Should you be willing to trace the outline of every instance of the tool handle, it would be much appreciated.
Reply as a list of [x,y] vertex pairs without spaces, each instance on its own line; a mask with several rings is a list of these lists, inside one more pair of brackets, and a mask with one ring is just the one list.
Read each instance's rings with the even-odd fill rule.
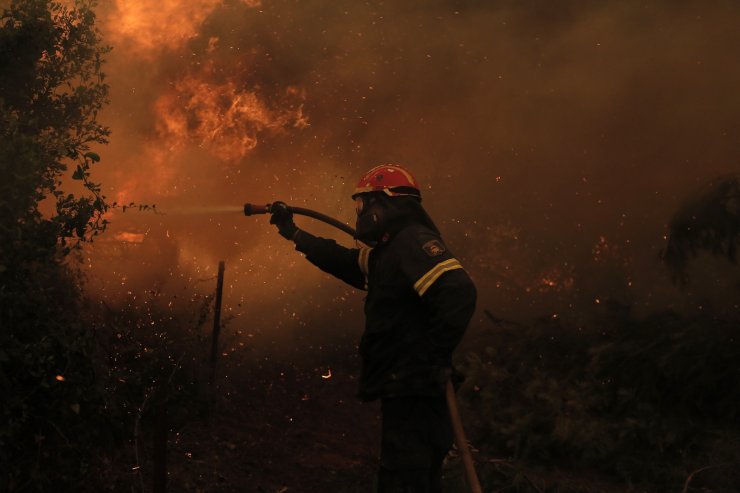
[[446,386],[446,398],[456,444],[461,456],[466,476],[471,493],[483,493],[475,469],[471,452],[466,439],[456,399],[455,392],[452,382],[448,380]]

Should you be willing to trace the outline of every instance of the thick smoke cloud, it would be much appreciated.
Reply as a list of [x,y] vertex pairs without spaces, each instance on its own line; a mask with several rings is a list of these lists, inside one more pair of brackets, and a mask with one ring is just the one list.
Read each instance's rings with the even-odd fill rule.
[[[317,271],[272,230],[265,217],[245,218],[236,213],[198,212],[221,206],[280,199],[353,221],[351,194],[355,180],[369,167],[386,161],[407,165],[424,186],[424,203],[479,286],[481,306],[503,317],[521,319],[544,315],[577,318],[613,300],[647,311],[671,306],[695,309],[711,300],[720,308],[735,309],[720,296],[732,280],[722,264],[706,261],[696,274],[693,292],[678,293],[657,261],[668,219],[684,198],[718,174],[740,171],[740,72],[735,47],[740,45],[740,9],[735,2],[417,1],[402,2],[252,1],[151,2],[147,0],[119,0],[99,10],[112,51],[108,59],[112,103],[102,119],[114,129],[98,178],[108,187],[109,195],[125,202],[155,203],[163,215],[117,213],[108,239],[90,251],[91,285],[112,302],[126,302],[144,290],[209,292],[218,259],[227,260],[226,305],[238,324],[291,332],[309,325],[332,333],[359,329],[362,295]],[[298,224],[351,245],[353,241],[307,219]]]

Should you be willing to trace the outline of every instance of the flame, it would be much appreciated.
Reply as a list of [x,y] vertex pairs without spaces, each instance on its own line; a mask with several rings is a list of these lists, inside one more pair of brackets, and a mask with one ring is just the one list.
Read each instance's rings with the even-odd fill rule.
[[[254,82],[255,74],[240,57],[216,64],[209,55],[217,50],[220,41],[217,36],[209,36],[203,62],[168,75],[168,83],[151,102],[154,132],[145,144],[138,146],[139,151],[126,156],[120,168],[136,168],[146,163],[146,177],[122,171],[116,175],[116,203],[157,203],[164,197],[175,197],[187,192],[188,167],[192,162],[193,151],[203,152],[207,156],[198,156],[201,161],[208,161],[207,153],[228,164],[236,162],[249,154],[265,136],[307,126],[308,120],[303,111],[306,91],[297,87],[285,87],[267,95],[257,90],[258,82]],[[164,58],[173,57],[172,51],[184,49],[188,41],[201,35],[203,24],[214,11],[228,4],[233,5],[234,0],[115,0],[107,7],[105,25],[106,37],[127,60],[152,65]],[[261,0],[238,0],[246,8],[259,8]]]
[[142,233],[125,232],[121,232],[116,234],[114,238],[117,241],[127,243],[142,243],[144,239],[145,235]]
[[305,97],[304,92],[294,87],[286,88],[282,99],[275,108],[257,93],[246,88],[232,80],[219,83],[207,79],[213,70],[208,66],[196,75],[189,74],[174,83],[168,92],[159,97],[155,104],[156,120],[155,127],[160,140],[168,143],[170,151],[180,149],[189,144],[208,149],[213,154],[226,161],[234,161],[242,158],[257,146],[259,135],[267,131],[278,132],[287,128],[302,128],[308,125],[307,119],[304,115],[302,102]]
[[[205,19],[216,9],[224,4],[225,0],[115,0],[114,6],[105,24],[109,38],[117,46],[125,47],[125,51],[140,57],[151,59],[163,50],[174,50],[182,47],[189,40],[198,36],[198,30]],[[261,5],[261,0],[240,0],[247,7],[256,8]]]

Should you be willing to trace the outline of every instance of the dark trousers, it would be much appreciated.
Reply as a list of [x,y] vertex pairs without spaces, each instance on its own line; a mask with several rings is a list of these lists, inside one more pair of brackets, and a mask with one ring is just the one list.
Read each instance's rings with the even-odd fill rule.
[[382,423],[381,452],[381,463],[378,475],[378,493],[439,493],[441,489],[441,469],[443,461],[452,445],[453,433],[445,397],[396,397],[383,399],[381,403]]

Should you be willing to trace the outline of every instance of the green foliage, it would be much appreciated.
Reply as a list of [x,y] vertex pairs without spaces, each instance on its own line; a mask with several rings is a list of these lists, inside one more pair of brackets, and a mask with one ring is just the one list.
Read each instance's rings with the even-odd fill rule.
[[595,469],[627,482],[648,482],[679,485],[695,469],[708,463],[739,461],[736,448],[718,446],[719,441],[740,434],[740,407],[737,402],[737,392],[740,387],[740,344],[736,321],[719,320],[708,317],[682,318],[672,313],[664,313],[641,320],[633,319],[624,307],[615,306],[590,329],[565,328],[556,320],[543,320],[530,326],[502,325],[485,336],[485,351],[468,355],[464,366],[468,376],[461,394],[476,422],[473,427],[474,439],[490,452],[520,463]]
[[[93,359],[95,343],[88,325],[78,315],[83,306],[75,277],[64,262],[72,247],[105,229],[103,214],[108,208],[97,184],[90,180],[90,166],[100,158],[89,150],[90,145],[105,143],[109,131],[97,122],[97,113],[106,102],[107,89],[101,67],[106,48],[101,46],[91,1],[77,1],[73,9],[46,0],[15,0],[0,16],[0,206],[0,380],[4,392],[0,407],[0,491],[63,491],[76,488],[89,470],[93,453],[89,445],[107,443],[104,394]],[[64,180],[70,164],[75,170],[72,181]],[[62,187],[74,185],[75,195]]]
[[[47,0],[16,0],[1,14],[0,25],[0,168],[4,179],[0,184],[0,252],[3,258],[25,251],[21,247],[31,236],[41,241],[46,255],[60,243],[78,242],[98,233],[106,224],[101,217],[108,207],[98,185],[90,180],[90,165],[99,160],[99,155],[89,151],[90,144],[104,144],[110,131],[97,122],[98,112],[107,101],[108,88],[102,70],[103,56],[109,50],[101,45],[91,1],[80,1],[71,9]],[[74,179],[81,181],[85,193],[78,196],[63,189],[63,179],[70,165],[74,166]],[[42,209],[48,200],[54,200],[54,210],[43,214]]]

